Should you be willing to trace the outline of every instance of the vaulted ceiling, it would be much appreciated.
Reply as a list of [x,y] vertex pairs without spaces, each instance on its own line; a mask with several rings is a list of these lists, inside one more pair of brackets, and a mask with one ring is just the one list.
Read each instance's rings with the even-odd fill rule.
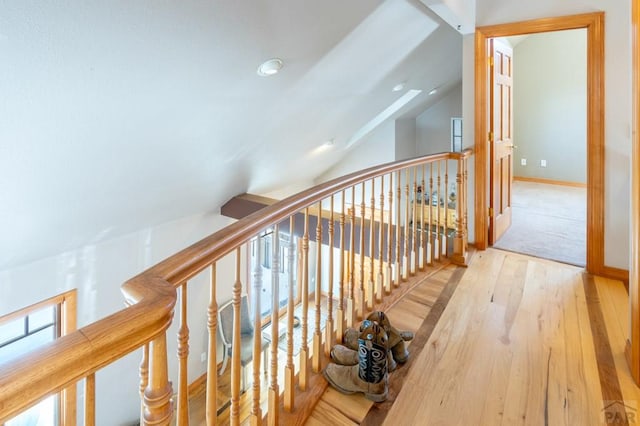
[[[461,80],[461,35],[421,2],[412,0],[303,1],[297,0],[211,1],[165,1],[43,2],[34,0],[1,2],[0,13],[0,270],[5,268],[199,212],[216,211],[229,198],[244,191],[268,192],[295,180],[311,180],[347,154],[347,144],[360,129],[409,90],[422,91],[389,119],[415,116],[438,99],[427,92],[440,87],[439,96]],[[285,65],[279,74],[263,78],[256,74],[257,65],[274,56],[282,59]],[[326,140],[334,140],[333,148],[320,154],[313,151]],[[391,91],[399,83],[405,83],[402,91]]]

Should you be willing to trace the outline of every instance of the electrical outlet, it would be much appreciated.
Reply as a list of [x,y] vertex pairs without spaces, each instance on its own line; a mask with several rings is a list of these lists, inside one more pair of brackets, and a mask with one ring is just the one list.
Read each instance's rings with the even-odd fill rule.
[[207,354],[206,352],[202,352],[201,355],[201,362],[204,363],[206,362],[207,358]]
[[521,158],[521,164],[522,166],[526,166],[527,165],[527,161],[526,158]]
[[547,161],[543,159],[544,160],[540,160],[540,166],[543,167],[547,167]]

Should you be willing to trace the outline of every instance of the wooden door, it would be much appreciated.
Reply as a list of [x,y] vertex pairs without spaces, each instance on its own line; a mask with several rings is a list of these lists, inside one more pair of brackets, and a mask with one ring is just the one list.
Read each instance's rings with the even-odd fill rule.
[[513,63],[513,57],[512,50],[507,44],[496,39],[491,39],[489,45],[490,52],[489,71],[489,140],[490,162],[489,244],[494,244],[511,225],[511,213],[513,170],[513,126],[512,115],[513,105],[513,81],[512,77]]

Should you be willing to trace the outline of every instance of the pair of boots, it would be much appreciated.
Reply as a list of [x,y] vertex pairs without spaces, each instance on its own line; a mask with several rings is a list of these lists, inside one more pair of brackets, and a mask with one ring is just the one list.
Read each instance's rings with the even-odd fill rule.
[[363,392],[366,398],[375,402],[381,402],[386,400],[388,392],[388,381],[389,361],[393,362],[393,369],[397,362],[406,362],[408,355],[404,342],[413,338],[413,333],[407,332],[400,332],[392,327],[386,315],[379,311],[371,314],[362,323],[359,330],[351,329],[345,332],[344,345],[335,345],[331,352],[332,359],[338,363],[330,363],[323,373],[328,382],[340,392],[348,394]]
[[[409,353],[406,347],[405,342],[413,339],[414,335],[411,331],[400,331],[391,325],[389,318],[381,311],[375,311],[368,316],[366,320],[375,322],[381,326],[387,334],[388,340],[388,371],[391,372],[395,370],[398,363],[403,364],[408,360]],[[336,363],[344,365],[354,365],[358,363],[358,338],[360,331],[349,327],[345,332],[342,345],[336,345],[332,348],[331,357]]]

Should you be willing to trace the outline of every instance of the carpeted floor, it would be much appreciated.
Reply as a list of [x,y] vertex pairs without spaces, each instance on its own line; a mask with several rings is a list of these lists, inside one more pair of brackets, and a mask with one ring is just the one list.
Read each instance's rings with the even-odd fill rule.
[[512,225],[493,247],[580,266],[584,266],[586,262],[586,188],[581,188],[521,181],[513,181]]

